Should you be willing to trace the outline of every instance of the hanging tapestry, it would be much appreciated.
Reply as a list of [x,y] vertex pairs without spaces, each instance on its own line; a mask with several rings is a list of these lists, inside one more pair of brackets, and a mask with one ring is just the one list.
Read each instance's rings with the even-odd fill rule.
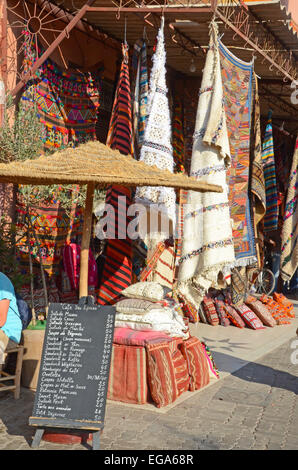
[[251,139],[252,145],[251,153],[252,159],[252,167],[251,190],[254,195],[254,217],[256,225],[263,219],[266,211],[266,202],[265,183],[262,159],[261,129],[260,124],[260,106],[258,88],[258,80],[255,74],[253,80],[254,94],[252,118],[252,135]]
[[[127,236],[127,225],[130,221],[127,217],[127,209],[131,202],[131,193],[130,189],[118,185],[114,185],[107,190],[106,203],[112,206],[115,212],[115,237],[119,238],[108,239],[107,242],[103,272],[97,300],[99,304],[112,304],[118,300],[122,291],[132,283],[132,245],[131,241]],[[128,58],[128,51],[127,46],[123,45],[123,58],[113,108],[107,140],[107,145],[114,149],[118,150],[125,155],[132,153],[132,125],[131,102],[129,73]]]
[[277,188],[274,155],[273,130],[272,129],[272,112],[270,112],[268,118],[262,149],[262,158],[264,173],[266,192],[266,212],[264,220],[264,232],[270,232],[278,229],[278,205]]
[[199,99],[194,137],[190,176],[202,181],[219,185],[223,188],[223,193],[189,191],[185,210],[182,251],[179,261],[178,283],[177,288],[178,294],[197,312],[206,291],[212,286],[217,284],[218,274],[228,267],[232,266],[235,260],[226,179],[226,168],[230,161],[230,153],[225,112],[222,102],[223,97],[216,24],[212,22],[210,28],[210,45],[204,69]]
[[256,249],[259,268],[263,265],[263,253],[261,240],[263,236],[263,223],[262,223],[266,210],[266,198],[264,172],[263,168],[262,159],[261,129],[260,122],[260,106],[258,88],[258,80],[255,74],[253,76],[253,88],[254,92],[253,95],[254,99],[253,99],[251,135],[251,144],[250,148],[251,162],[251,176],[250,187],[252,195],[252,207],[254,230],[256,241]]
[[227,124],[231,155],[231,166],[228,172],[229,196],[229,200],[231,215],[233,222],[233,236],[236,262],[236,266],[243,266],[257,262],[252,220],[251,222],[250,203],[248,191],[249,175],[250,151],[250,137],[252,90],[253,62],[249,63],[243,62],[235,56],[219,41],[219,45],[224,97],[224,103],[227,119]]
[[175,167],[175,171],[181,173],[179,172],[185,173],[184,164],[184,146],[183,123],[183,115],[182,104],[181,99],[177,97],[174,103],[173,116],[173,154]]
[[[33,256],[34,266],[34,270],[39,273],[41,268],[35,263],[40,261],[40,253],[41,255],[41,261],[44,269],[49,276],[55,275],[59,275],[62,256],[64,247],[67,239],[76,242],[78,236],[82,235],[83,217],[83,209],[73,209],[73,217],[69,217],[61,207],[59,202],[53,200],[50,204],[43,203],[37,206],[31,205],[29,210],[30,224],[33,230],[30,230],[30,238],[31,252]],[[21,267],[24,272],[28,272],[29,261],[28,260],[28,245],[27,232],[28,228],[27,215],[27,210],[20,200],[18,201],[17,210],[17,226],[19,239],[17,244],[19,255],[19,262]],[[39,244],[40,250],[38,249]]]
[[[150,79],[150,83],[148,101],[148,118],[145,131],[144,140],[140,154],[140,160],[151,166],[156,166],[160,169],[169,171],[173,173],[174,166],[173,157],[173,151],[171,141],[171,126],[169,105],[167,96],[166,73],[165,62],[166,64],[166,56],[164,38],[164,18],[162,18],[161,26],[158,33],[156,49],[152,59],[153,63]],[[136,202],[151,206],[151,204],[158,205],[158,210],[171,221],[175,230],[176,212],[176,195],[173,188],[159,187],[138,187],[136,193]],[[148,235],[149,240],[154,238],[156,242],[160,241],[159,238],[166,239],[170,235],[159,230],[153,234],[153,232]]]
[[39,71],[38,77],[28,83],[22,96],[22,100],[36,103],[40,120],[44,127],[44,133],[42,137],[44,144],[44,148],[48,150],[55,150],[70,144],[74,145],[96,138],[95,129],[99,104],[100,84],[99,77],[92,78],[91,73],[79,73],[75,71],[64,71],[50,60],[47,60],[41,67]]
[[147,56],[146,40],[139,40],[134,44],[133,66],[136,71],[133,114],[135,146],[135,152],[139,153],[139,151],[143,143],[147,118],[148,86]]
[[298,211],[298,179],[297,175],[298,167],[298,138],[296,144],[296,148],[294,153],[287,195],[286,202],[284,219],[282,231],[281,260],[281,276],[284,281],[290,281],[298,267]]

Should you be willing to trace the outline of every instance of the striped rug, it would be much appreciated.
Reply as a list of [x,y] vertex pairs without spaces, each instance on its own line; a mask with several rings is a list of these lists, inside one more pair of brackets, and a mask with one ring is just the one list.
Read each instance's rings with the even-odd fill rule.
[[[106,197],[106,204],[110,204],[114,208],[115,214],[115,238],[107,240],[105,263],[97,300],[100,305],[115,303],[121,295],[122,290],[132,284],[132,247],[131,240],[128,239],[126,231],[128,222],[127,215],[127,209],[131,202],[131,194],[130,189],[118,185],[114,185],[108,189]],[[127,47],[123,46],[123,57],[118,84],[114,101],[107,141],[107,143],[111,148],[119,150],[122,154],[132,154],[132,125],[131,102],[128,57]]]
[[272,122],[271,115],[269,115],[264,138],[262,149],[262,159],[264,172],[266,195],[266,211],[264,219],[264,232],[268,232],[272,231],[277,230],[278,226],[278,203],[277,190],[276,175],[274,155],[274,148],[273,137]]

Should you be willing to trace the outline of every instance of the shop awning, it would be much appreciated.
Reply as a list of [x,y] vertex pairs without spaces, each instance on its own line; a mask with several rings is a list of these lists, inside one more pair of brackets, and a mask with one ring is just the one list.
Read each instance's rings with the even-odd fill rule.
[[164,186],[197,191],[205,191],[222,192],[221,186],[210,184],[179,174],[174,174],[168,171],[159,170],[156,166],[150,166],[129,156],[125,156],[103,144],[97,141],[93,141],[81,145],[76,148],[69,148],[55,153],[49,156],[42,156],[34,160],[28,160],[21,162],[13,162],[6,164],[0,164],[0,183],[32,184],[39,185],[66,184],[78,184],[82,185],[90,183],[103,187],[113,184],[118,184],[129,187],[142,186]]

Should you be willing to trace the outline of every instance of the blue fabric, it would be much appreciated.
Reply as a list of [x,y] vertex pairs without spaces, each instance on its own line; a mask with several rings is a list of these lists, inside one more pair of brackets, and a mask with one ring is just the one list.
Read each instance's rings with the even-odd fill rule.
[[22,323],[20,317],[15,294],[14,288],[11,282],[7,276],[0,272],[0,300],[6,299],[10,300],[8,312],[6,322],[2,328],[3,331],[7,336],[9,338],[19,344],[21,337],[22,327]]

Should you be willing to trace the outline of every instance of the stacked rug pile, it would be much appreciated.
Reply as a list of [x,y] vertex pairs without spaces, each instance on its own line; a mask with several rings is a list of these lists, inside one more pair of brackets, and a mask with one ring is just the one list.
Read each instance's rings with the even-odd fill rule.
[[247,297],[245,301],[239,305],[233,304],[229,289],[221,292],[213,291],[205,296],[199,310],[199,317],[201,322],[214,326],[220,325],[223,326],[235,326],[239,328],[247,327],[256,330],[279,325],[290,324],[290,320],[295,317],[293,305],[283,294],[274,293],[272,298],[264,294],[258,299],[251,296]]
[[210,381],[210,377],[218,378],[218,373],[210,351],[206,345],[190,335],[179,304],[169,297],[170,289],[155,282],[139,282],[122,291],[123,298],[115,304],[116,310],[115,328],[108,393],[108,399],[129,403],[140,404],[153,403],[158,407],[166,406],[174,402],[184,392],[197,390],[207,385]]

